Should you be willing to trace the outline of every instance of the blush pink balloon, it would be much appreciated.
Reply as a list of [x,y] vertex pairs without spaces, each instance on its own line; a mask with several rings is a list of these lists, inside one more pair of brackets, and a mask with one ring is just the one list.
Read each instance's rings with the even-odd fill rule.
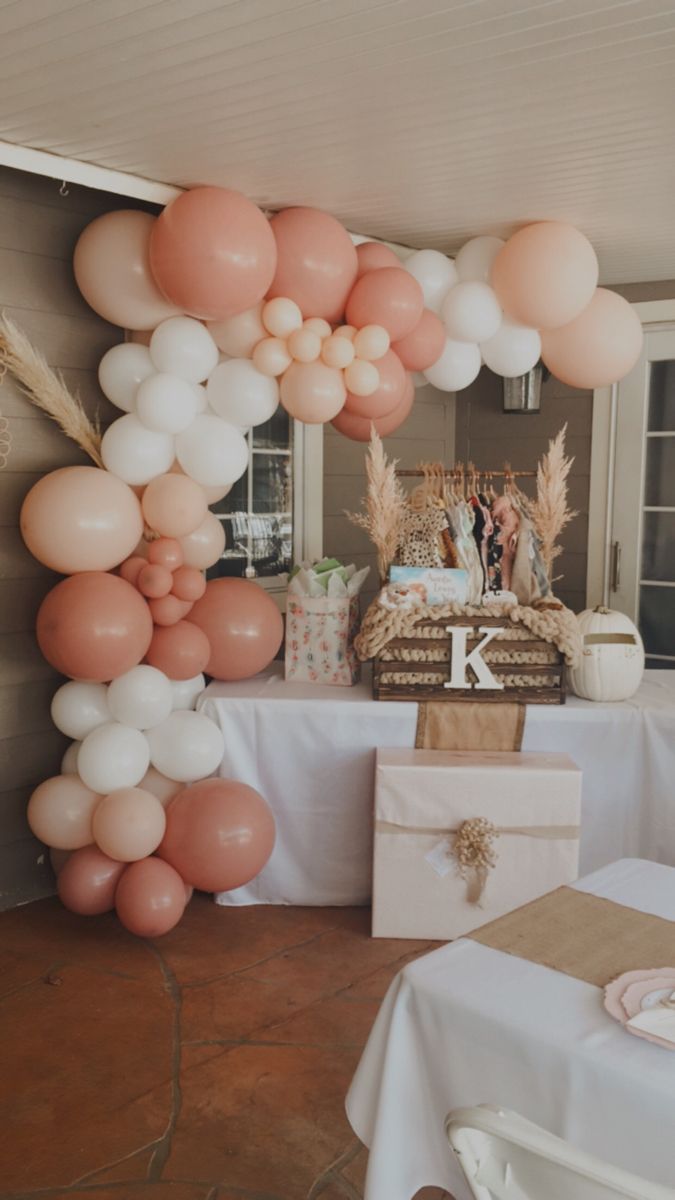
[[146,663],[160,670],[172,680],[181,680],[190,679],[202,673],[210,660],[211,650],[207,634],[192,621],[181,619],[176,624],[156,627],[145,658]]
[[394,251],[380,243],[372,242],[364,242],[356,247],[356,251],[358,263],[358,279],[368,271],[392,267],[400,267],[400,261]]
[[306,423],[319,424],[330,420],[343,408],[347,394],[342,372],[318,361],[310,363],[294,362],[284,374],[281,381],[280,396],[282,405],[291,416]]
[[494,259],[491,272],[491,284],[506,314],[520,324],[540,330],[550,330],[569,323],[576,318],[591,301],[598,281],[598,261],[593,247],[583,234],[567,223],[558,221],[541,221],[526,226],[510,237]]
[[149,599],[156,599],[167,596],[171,592],[173,584],[173,576],[170,570],[158,564],[147,563],[140,571],[136,581],[136,587],[142,595]]
[[411,332],[392,346],[407,371],[422,371],[433,365],[440,357],[444,348],[447,335],[443,324],[439,317],[429,309],[424,309],[420,320]]
[[363,417],[369,420],[386,416],[397,408],[403,399],[407,384],[407,376],[400,360],[392,349],[374,363],[379,375],[379,384],[376,390],[367,396],[359,396],[348,392],[344,412]]
[[189,614],[193,602],[181,600],[176,596],[169,594],[156,599],[149,600],[149,606],[153,621],[156,626],[166,627],[175,625]]
[[179,539],[162,537],[148,544],[148,562],[154,565],[161,566],[171,572],[183,565],[184,559],[182,548]]
[[185,566],[194,567],[200,570],[205,570],[216,563],[223,554],[226,541],[224,523],[214,514],[209,512],[199,527],[189,535],[181,540],[181,548],[183,555],[183,562]]
[[74,679],[92,682],[107,682],[125,673],[142,660],[150,644],[153,626],[147,603],[131,585],[118,576],[101,572],[86,572],[69,577],[58,584],[45,597],[37,616],[37,640],[43,655],[57,671]]
[[598,287],[591,302],[577,318],[568,325],[542,333],[542,357],[545,364],[556,377],[570,386],[589,390],[607,386],[622,379],[634,367],[640,356],[643,343],[643,329],[636,312],[626,300],[615,292]]
[[139,555],[133,555],[120,564],[119,571],[120,577],[135,587],[137,583],[140,572],[148,565],[147,560]]
[[[247,580],[232,578],[219,578],[208,582],[204,596],[196,602],[190,615],[191,621],[201,629],[210,645],[210,655],[206,667],[209,674],[219,680],[234,680],[247,678],[264,669],[275,658],[283,639],[283,620],[275,603],[259,585]],[[191,673],[198,675],[200,668]]]
[[206,589],[206,580],[202,572],[198,569],[184,566],[176,570],[173,575],[172,594],[182,601],[188,601],[192,604],[203,596]]
[[171,864],[187,884],[207,892],[227,891],[247,884],[261,871],[271,855],[275,840],[275,824],[271,809],[262,796],[252,788],[240,782],[220,779],[206,779],[187,787],[175,797],[167,811],[167,829],[157,854]]
[[166,823],[165,811],[159,799],[152,793],[137,787],[119,788],[102,798],[94,813],[92,827],[95,842],[101,850],[111,858],[124,863],[141,860],[157,849],[164,834]]
[[339,432],[353,440],[364,442],[370,441],[372,428],[382,437],[390,435],[407,419],[413,406],[415,391],[412,380],[409,375],[405,393],[397,408],[385,416],[373,420],[343,410],[332,422],[333,427]]
[[274,276],[277,258],[276,243],[269,223],[259,208],[238,191],[208,186],[187,190],[170,203],[157,218],[150,238],[150,262],[153,275],[164,296],[191,316],[214,321],[220,321],[254,307],[267,292]]
[[152,938],[164,935],[177,925],[183,914],[186,902],[185,884],[176,870],[168,863],[156,857],[149,857],[127,866],[117,886],[115,897],[115,906],[119,920],[128,931],[140,937]]
[[320,317],[334,324],[341,319],[347,299],[357,276],[358,264],[357,252],[346,230],[334,217],[317,209],[306,207],[293,207],[282,211],[272,218],[270,225],[276,241],[278,257],[276,271],[268,293],[268,297],[289,297],[299,306],[304,317]]
[[365,273],[356,283],[348,299],[346,310],[347,321],[358,328],[372,324],[384,326],[393,342],[405,337],[418,323],[424,310],[424,296],[420,284],[409,272],[400,267],[386,267]]
[[73,852],[58,873],[57,890],[60,900],[67,909],[80,915],[89,916],[100,915],[115,908],[115,892],[120,879],[126,868],[126,863],[112,859],[96,846],[90,845]]
[[203,489],[190,478],[182,474],[169,473],[155,478],[145,488],[142,499],[142,509],[146,524],[156,533],[169,538],[179,538],[188,535],[202,523],[208,510],[207,500]]
[[162,321],[178,314],[182,310],[166,300],[158,288],[150,268],[149,246],[156,219],[151,214],[134,210],[119,210],[106,213],[92,221],[82,232],[75,247],[73,263],[75,278],[82,295],[94,311],[110,322],[129,330],[151,330]]

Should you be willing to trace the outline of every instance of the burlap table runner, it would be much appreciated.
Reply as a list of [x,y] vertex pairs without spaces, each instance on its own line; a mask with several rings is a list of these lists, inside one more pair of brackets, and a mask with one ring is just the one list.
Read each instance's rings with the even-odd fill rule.
[[484,945],[553,969],[602,988],[626,971],[675,965],[675,922],[664,919],[570,887],[561,887],[466,935]]
[[484,750],[509,752],[521,750],[525,716],[525,705],[517,702],[485,703],[470,701],[454,702],[450,701],[432,702],[419,703],[415,747],[419,749],[480,751]]

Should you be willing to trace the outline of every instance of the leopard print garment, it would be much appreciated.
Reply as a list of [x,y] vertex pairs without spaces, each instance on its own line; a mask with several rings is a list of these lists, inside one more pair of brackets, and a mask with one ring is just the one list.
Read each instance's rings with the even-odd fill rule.
[[443,532],[449,528],[445,512],[439,508],[429,508],[420,512],[410,511],[405,515],[402,527],[402,535],[397,554],[398,565],[420,567],[442,567],[446,565],[445,550],[443,543]]

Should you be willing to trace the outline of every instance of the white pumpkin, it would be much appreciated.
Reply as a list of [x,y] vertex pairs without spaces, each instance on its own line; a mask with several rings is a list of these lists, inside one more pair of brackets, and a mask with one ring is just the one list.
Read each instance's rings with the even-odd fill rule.
[[631,620],[623,613],[600,606],[594,609],[587,609],[577,616],[583,647],[580,663],[576,668],[570,669],[569,678],[572,689],[579,696],[590,700],[610,702],[628,699],[638,689],[644,671],[645,659],[644,647],[639,631]]

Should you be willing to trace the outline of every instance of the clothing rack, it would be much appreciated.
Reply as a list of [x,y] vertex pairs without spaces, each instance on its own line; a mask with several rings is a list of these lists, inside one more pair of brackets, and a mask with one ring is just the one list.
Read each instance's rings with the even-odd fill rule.
[[[537,471],[474,469],[470,464],[465,467],[459,466],[449,469],[444,469],[444,475],[448,478],[474,474],[481,477],[503,477],[507,478],[526,477],[536,478]],[[422,468],[396,470],[397,477],[422,477],[426,474]]]

